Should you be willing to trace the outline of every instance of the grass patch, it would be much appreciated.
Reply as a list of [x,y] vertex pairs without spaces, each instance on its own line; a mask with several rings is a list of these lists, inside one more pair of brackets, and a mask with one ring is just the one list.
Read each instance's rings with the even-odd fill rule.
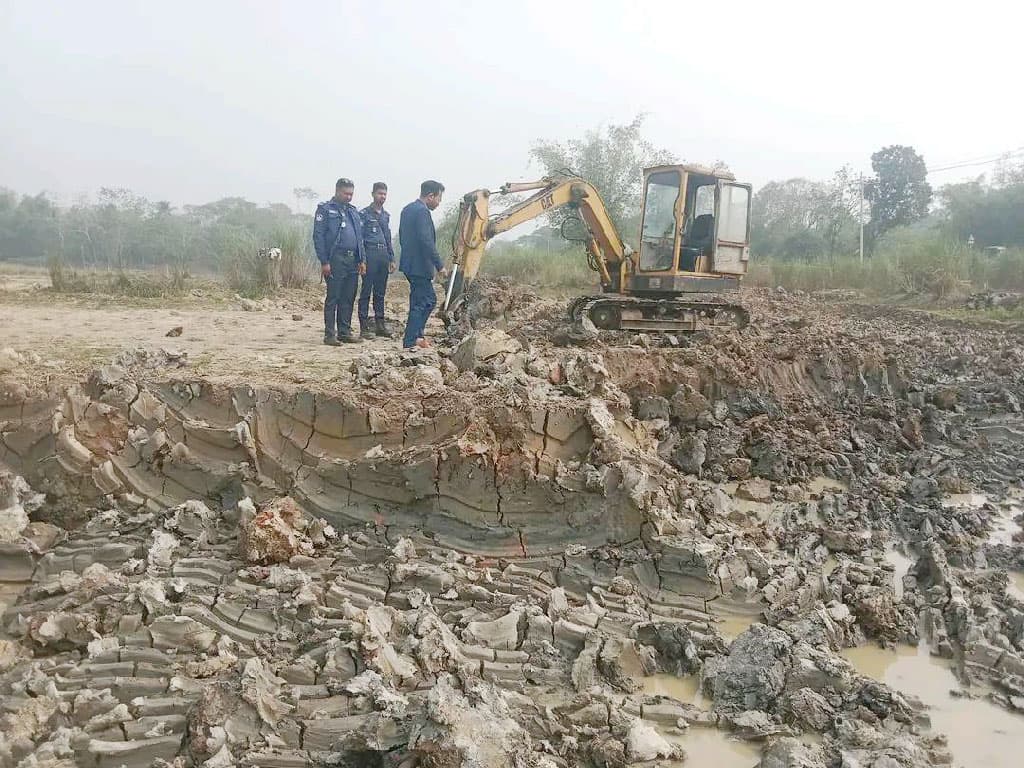
[[136,298],[163,298],[179,296],[191,287],[191,278],[187,272],[167,269],[160,271],[139,272],[123,270],[112,271],[92,270],[78,270],[70,268],[59,258],[51,258],[48,263],[48,273],[51,285],[50,290],[56,293],[78,295],[97,295]]
[[938,300],[966,292],[988,290],[1024,291],[1024,250],[1007,251],[998,256],[989,256],[933,232],[925,233],[904,231],[894,233],[881,244],[876,254],[862,262],[858,258],[824,259],[805,261],[773,260],[751,262],[747,284],[765,287],[777,287],[810,292],[827,289],[852,289],[877,297],[911,294]]
[[484,256],[479,274],[490,277],[509,277],[517,282],[545,289],[589,289],[598,284],[598,275],[587,267],[586,255],[578,248],[558,250],[520,247],[503,247],[503,243],[495,243]]

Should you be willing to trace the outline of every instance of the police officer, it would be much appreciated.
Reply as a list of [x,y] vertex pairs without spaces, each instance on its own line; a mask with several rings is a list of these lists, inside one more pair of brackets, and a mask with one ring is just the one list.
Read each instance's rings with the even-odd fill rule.
[[[360,211],[363,224],[363,239],[366,262],[366,273],[362,280],[358,305],[358,314],[362,338],[367,338],[373,335],[389,338],[393,335],[385,323],[384,312],[384,300],[389,274],[395,271],[396,265],[390,228],[390,215],[383,207],[387,197],[387,184],[379,181],[374,183],[372,190],[373,203]],[[372,294],[375,327],[371,330],[369,323],[369,306]]]
[[362,236],[362,222],[358,211],[351,203],[354,192],[353,181],[340,177],[336,183],[336,190],[333,198],[317,205],[313,230],[314,247],[326,284],[324,345],[339,346],[341,342],[357,343],[363,340],[352,333],[351,320],[359,278],[366,270]]

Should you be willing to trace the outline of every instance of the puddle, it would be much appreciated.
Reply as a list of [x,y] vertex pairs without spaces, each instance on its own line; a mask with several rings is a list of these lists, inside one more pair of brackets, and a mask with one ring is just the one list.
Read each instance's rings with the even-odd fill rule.
[[687,753],[687,761],[659,761],[659,765],[676,768],[684,765],[688,768],[706,766],[710,768],[753,768],[761,763],[761,750],[747,742],[732,739],[716,728],[710,727],[691,726],[684,734],[661,733],[669,743],[681,745]]
[[818,476],[809,481],[807,485],[811,495],[818,496],[825,492],[844,492],[848,490],[847,484],[829,477],[822,476]]
[[893,581],[894,593],[897,600],[901,600],[904,592],[903,578],[914,564],[915,560],[902,553],[890,544],[885,550],[885,561],[894,567]]
[[725,599],[720,599],[710,603],[710,610],[715,619],[715,627],[725,640],[731,641],[744,632],[753,624],[762,620],[761,604],[757,603],[745,603],[737,601],[729,601]]
[[947,660],[931,656],[925,642],[918,647],[901,646],[895,651],[869,646],[843,650],[842,654],[860,673],[881,681],[902,692],[916,696],[927,705],[933,729],[946,735],[956,765],[965,768],[1007,768],[1020,765],[1020,754],[1024,747],[1024,717],[1012,714],[984,700],[952,697],[949,692],[960,688]]
[[[692,725],[683,732],[671,732],[659,727],[660,734],[671,743],[682,746],[687,752],[686,766],[713,766],[717,768],[752,768],[759,764],[761,756],[760,748],[749,743],[730,738],[727,733],[712,726]],[[668,674],[658,674],[639,679],[645,694],[665,696],[706,709],[708,705],[699,689],[699,675],[680,677]],[[685,762],[660,760],[659,764],[663,766],[683,766]]]
[[699,675],[690,675],[683,677],[663,673],[639,678],[644,693],[650,695],[658,695],[671,697],[681,702],[694,704],[703,707],[703,697],[699,687]]

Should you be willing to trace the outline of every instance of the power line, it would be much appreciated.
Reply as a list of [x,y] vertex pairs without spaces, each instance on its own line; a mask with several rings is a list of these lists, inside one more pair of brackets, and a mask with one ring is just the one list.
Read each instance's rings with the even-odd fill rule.
[[1024,156],[1024,146],[997,155],[977,160],[963,161],[940,167],[926,170],[929,175],[935,173],[962,168],[985,165]]

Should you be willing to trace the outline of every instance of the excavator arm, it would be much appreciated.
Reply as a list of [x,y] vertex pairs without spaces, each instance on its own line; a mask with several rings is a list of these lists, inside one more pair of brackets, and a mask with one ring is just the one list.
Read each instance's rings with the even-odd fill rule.
[[[441,314],[446,323],[458,317],[464,305],[466,292],[478,273],[488,242],[496,236],[526,222],[533,220],[555,209],[566,207],[575,212],[584,225],[585,233],[583,238],[590,267],[599,274],[600,282],[604,290],[617,290],[633,267],[631,258],[632,250],[621,239],[597,190],[589,183],[577,177],[548,177],[537,182],[504,184],[496,194],[484,188],[465,195],[460,205],[460,213],[453,236],[452,249],[452,263]],[[490,199],[492,195],[506,195],[534,191],[530,197],[495,215],[490,215]]]

